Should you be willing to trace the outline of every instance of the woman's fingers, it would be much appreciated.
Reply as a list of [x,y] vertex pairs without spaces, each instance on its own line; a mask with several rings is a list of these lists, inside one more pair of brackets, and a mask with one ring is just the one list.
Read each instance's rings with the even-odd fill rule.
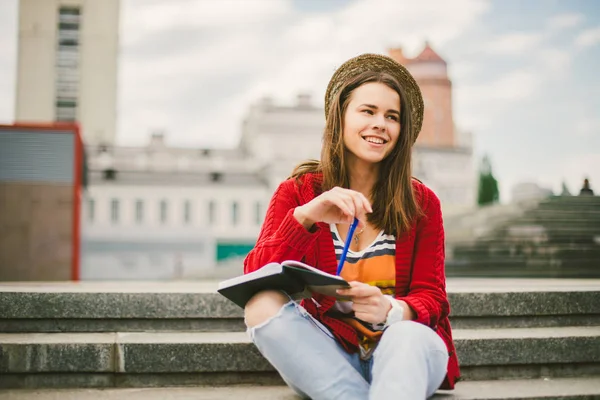
[[370,204],[364,195],[361,193],[353,190],[336,187],[337,188],[332,189],[331,192],[333,196],[339,196],[344,202],[352,212],[351,216],[358,218],[362,222],[366,221],[366,214],[372,212],[372,209]]
[[360,222],[365,221],[365,217],[366,215],[363,202],[359,193],[356,193],[351,196],[355,210],[356,210],[355,215],[355,217],[362,221]]
[[363,207],[368,213],[372,213],[373,211],[372,207],[368,199],[361,193],[359,193],[360,196],[362,200],[363,206]]
[[352,218],[355,214],[354,206],[353,203],[336,194],[332,194],[328,200],[329,203],[336,207],[347,217]]
[[359,220],[359,229],[363,227],[367,220],[366,214],[373,211],[366,197],[359,192],[352,190],[339,187],[335,187],[314,199],[305,206],[307,216],[312,220],[317,222],[338,223],[351,223],[355,217]]

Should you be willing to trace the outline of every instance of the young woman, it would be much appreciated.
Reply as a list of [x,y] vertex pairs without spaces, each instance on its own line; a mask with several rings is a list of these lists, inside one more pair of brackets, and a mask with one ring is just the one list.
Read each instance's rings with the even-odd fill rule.
[[324,133],[321,160],[303,163],[294,170],[292,177],[281,184],[273,195],[256,246],[245,259],[245,273],[251,272],[268,263],[291,259],[302,261],[334,275],[351,222],[356,217],[360,221],[341,274],[352,287],[339,292],[353,301],[337,301],[332,297],[317,295],[298,304],[280,291],[259,292],[245,306],[245,320],[249,334],[259,350],[278,371],[286,383],[300,395],[314,399],[426,399],[439,388],[451,389],[460,374],[448,319],[449,305],[445,288],[444,257],[444,237],[440,202],[432,191],[411,176],[411,149],[423,123],[423,102],[418,85],[407,70],[389,57],[366,54],[349,60],[335,72],[327,88],[325,99],[326,127]]

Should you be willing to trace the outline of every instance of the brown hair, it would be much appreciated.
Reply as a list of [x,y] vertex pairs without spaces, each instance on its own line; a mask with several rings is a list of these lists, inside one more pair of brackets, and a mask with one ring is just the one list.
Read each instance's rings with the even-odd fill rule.
[[325,191],[337,186],[349,188],[349,177],[345,162],[345,148],[342,134],[344,117],[352,92],[363,84],[376,82],[384,84],[397,92],[400,98],[400,123],[401,129],[399,139],[391,153],[382,161],[379,170],[379,175],[371,193],[373,213],[368,214],[368,220],[379,229],[391,234],[400,234],[408,231],[415,219],[423,214],[416,200],[412,184],[411,149],[415,136],[411,114],[403,89],[395,78],[384,72],[366,71],[351,79],[343,85],[333,99],[326,120],[320,161],[310,160],[302,163],[295,168],[290,177],[297,179],[307,173],[323,173],[322,189]]

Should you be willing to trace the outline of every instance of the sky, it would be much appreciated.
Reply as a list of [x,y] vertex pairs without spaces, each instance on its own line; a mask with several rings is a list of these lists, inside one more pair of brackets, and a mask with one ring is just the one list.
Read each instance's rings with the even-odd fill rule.
[[[475,163],[488,154],[504,201],[509,199],[512,186],[520,182],[535,182],[558,193],[564,180],[572,194],[578,191],[585,176],[589,178],[593,189],[600,192],[600,1],[586,0],[302,0],[121,0],[117,143],[123,145],[145,145],[152,131],[165,131],[169,146],[234,147],[239,140],[242,121],[252,103],[267,95],[282,105],[293,104],[299,92],[311,94],[314,104],[322,107],[325,88],[335,68],[351,57],[367,52],[384,53],[391,47],[402,47],[407,56],[416,56],[426,41],[447,61],[453,88],[454,122],[459,129],[473,134]],[[15,96],[18,0],[0,0],[0,124],[13,122]]]

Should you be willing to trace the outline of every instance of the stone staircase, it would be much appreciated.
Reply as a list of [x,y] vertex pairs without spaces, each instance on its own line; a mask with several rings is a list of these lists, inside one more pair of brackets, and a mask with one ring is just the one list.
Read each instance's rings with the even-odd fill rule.
[[449,221],[447,229],[447,252],[446,269],[448,276],[513,277],[600,278],[600,196],[590,197],[563,197],[557,196],[509,213],[505,211],[506,219],[485,220],[486,227],[481,235],[460,235],[460,221]]
[[[215,292],[216,282],[154,282],[22,283],[0,284],[0,399],[211,399],[296,399],[265,359],[258,352],[245,334],[241,310]],[[466,279],[450,278],[447,283],[452,309],[451,320],[463,377],[454,392],[437,392],[438,399],[583,399],[600,398],[600,280],[554,280]]]

